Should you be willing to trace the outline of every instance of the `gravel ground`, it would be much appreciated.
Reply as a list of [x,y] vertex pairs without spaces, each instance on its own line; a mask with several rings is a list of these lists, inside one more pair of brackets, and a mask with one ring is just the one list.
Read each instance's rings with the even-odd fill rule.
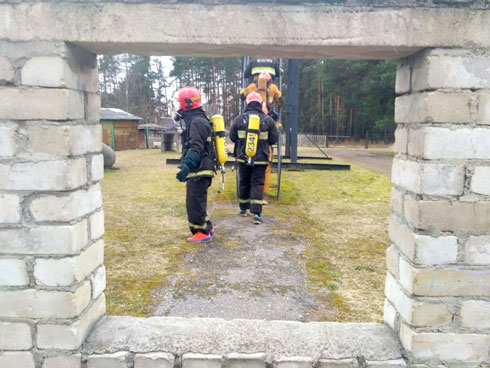
[[[285,228],[271,215],[267,215],[267,206],[264,211],[265,224],[253,225],[251,216],[243,217],[238,215],[238,206],[232,208],[228,205],[226,209],[229,214],[213,219],[216,233],[212,242],[196,245],[198,251],[184,260],[184,267],[188,272],[174,276],[166,281],[165,285],[156,289],[153,294],[153,298],[155,306],[153,315],[162,316],[236,318],[272,320],[284,320],[307,321],[310,311],[319,307],[319,303],[309,289],[307,276],[304,265],[303,254],[305,247],[301,239],[292,234],[285,236],[283,231],[279,234],[274,235],[274,229]],[[224,204],[216,204],[222,213]]]

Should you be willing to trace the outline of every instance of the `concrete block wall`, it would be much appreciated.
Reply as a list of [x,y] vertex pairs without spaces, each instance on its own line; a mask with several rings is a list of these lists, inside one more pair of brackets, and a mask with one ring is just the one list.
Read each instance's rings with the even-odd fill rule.
[[391,215],[389,233],[393,244],[387,251],[386,297],[384,315],[385,322],[398,333],[410,363],[424,362],[435,365],[443,363],[447,366],[477,366],[490,363],[490,130],[490,50],[429,49],[400,61],[397,72],[396,87],[395,118],[397,125],[392,177]]
[[[90,355],[82,359],[83,363],[86,368],[195,368],[312,368],[359,368],[363,367],[376,368],[403,368],[407,367],[405,360],[401,359],[378,361],[368,361],[355,358],[332,360],[334,359],[314,359],[310,357],[290,357],[286,356],[269,359],[262,353],[251,354],[233,353],[225,356],[210,354],[186,353],[180,356],[180,357],[170,353],[159,352],[149,353],[133,353],[126,351],[122,351],[114,353],[106,354]],[[419,368],[425,368],[424,365]]]
[[87,334],[98,319],[105,314],[105,270],[103,264],[104,243],[102,238],[104,231],[101,190],[98,182],[103,178],[102,132],[99,120],[100,108],[96,55],[64,42],[14,42],[0,41],[0,306],[0,368],[42,368],[79,367],[81,363],[80,347]]

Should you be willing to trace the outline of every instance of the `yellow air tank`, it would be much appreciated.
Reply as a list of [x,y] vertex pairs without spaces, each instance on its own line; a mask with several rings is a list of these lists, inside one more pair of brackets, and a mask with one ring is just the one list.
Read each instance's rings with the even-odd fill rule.
[[222,115],[213,115],[211,119],[213,124],[213,128],[215,132],[216,139],[215,143],[216,151],[216,156],[221,166],[224,167],[228,157],[226,152],[225,139],[226,134],[225,129],[224,119]]
[[219,163],[221,174],[222,172],[222,190],[224,190],[225,185],[225,181],[224,177],[225,173],[225,164],[227,160],[227,155],[225,143],[226,134],[225,130],[224,119],[222,115],[213,115],[211,119],[214,132],[215,132],[215,151],[216,157]]
[[259,137],[260,129],[259,131],[260,123],[260,117],[257,115],[249,115],[248,128],[245,147],[245,153],[248,158],[248,165],[252,164],[252,159],[256,154]]

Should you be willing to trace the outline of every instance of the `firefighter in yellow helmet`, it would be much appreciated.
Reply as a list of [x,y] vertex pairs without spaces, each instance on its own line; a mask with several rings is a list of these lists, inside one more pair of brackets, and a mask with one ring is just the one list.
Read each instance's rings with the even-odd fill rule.
[[180,104],[180,108],[176,115],[175,120],[184,120],[185,128],[182,133],[183,150],[181,164],[177,167],[181,170],[175,175],[179,181],[186,182],[186,207],[190,231],[194,235],[186,239],[191,242],[210,242],[215,232],[207,213],[207,192],[214,175],[214,152],[211,141],[213,134],[211,123],[202,108],[201,95],[198,89],[194,87],[183,87],[178,92],[178,100]]
[[276,143],[278,137],[276,127],[272,118],[264,113],[262,109],[263,101],[261,96],[257,92],[253,92],[248,95],[246,101],[247,105],[244,113],[238,116],[233,123],[229,135],[231,141],[235,143],[235,148],[234,153],[239,164],[239,201],[240,215],[247,216],[248,209],[254,216],[253,221],[256,225],[263,223],[262,212],[263,191],[265,176],[265,171],[269,157],[269,147]]
[[261,72],[258,76],[254,81],[240,91],[240,96],[242,100],[245,100],[250,93],[254,92],[258,92],[261,96],[266,105],[268,112],[273,118],[276,121],[278,117],[274,112],[274,104],[279,108],[283,106],[284,102],[281,91],[279,89],[276,84],[273,83],[271,75],[267,72]]
[[279,78],[281,70],[278,61],[273,59],[261,58],[263,59],[252,59],[247,66],[246,70],[244,72],[244,78],[251,78],[254,80],[256,80],[260,73],[265,72],[269,73],[274,81],[277,78]]

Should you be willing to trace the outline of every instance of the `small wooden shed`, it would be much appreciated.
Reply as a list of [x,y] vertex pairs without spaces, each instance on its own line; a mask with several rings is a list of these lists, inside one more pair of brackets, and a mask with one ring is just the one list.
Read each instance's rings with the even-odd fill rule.
[[116,151],[124,150],[137,149],[139,148],[139,136],[138,127],[139,123],[142,119],[123,110],[115,108],[101,108],[101,122],[103,129],[103,142],[111,147]]
[[139,149],[152,148],[160,148],[160,147],[165,129],[163,126],[156,124],[142,124],[138,126],[139,132]]

